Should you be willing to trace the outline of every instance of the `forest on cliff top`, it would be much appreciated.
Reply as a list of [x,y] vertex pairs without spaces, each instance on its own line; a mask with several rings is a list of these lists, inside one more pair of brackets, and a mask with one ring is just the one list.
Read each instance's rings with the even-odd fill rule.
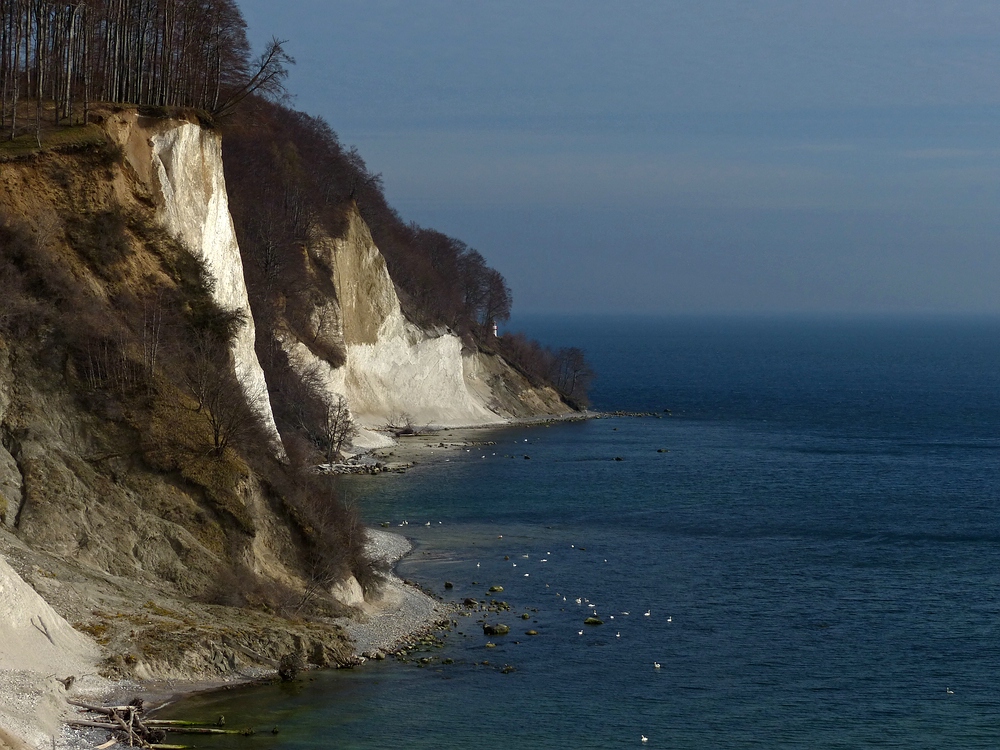
[[499,353],[534,383],[553,385],[572,405],[584,406],[591,373],[581,350],[570,348],[553,351],[517,333],[493,338],[492,327],[509,319],[513,299],[505,279],[476,251],[453,237],[404,221],[386,201],[380,176],[371,173],[356,150],[344,148],[331,127],[324,120],[287,108],[284,84],[291,61],[278,40],[272,40],[258,57],[252,57],[243,16],[234,0],[97,0],[87,3],[63,3],[44,0],[0,0],[0,125],[13,141],[33,138],[40,147],[44,131],[60,124],[88,123],[93,101],[137,105],[150,114],[169,115],[171,108],[193,108],[224,130],[226,171],[236,228],[244,256],[252,259],[251,290],[267,294],[299,282],[301,249],[311,227],[321,224],[330,236],[338,236],[348,205],[357,205],[386,261],[406,315],[419,325],[446,328],[466,338],[468,345]]

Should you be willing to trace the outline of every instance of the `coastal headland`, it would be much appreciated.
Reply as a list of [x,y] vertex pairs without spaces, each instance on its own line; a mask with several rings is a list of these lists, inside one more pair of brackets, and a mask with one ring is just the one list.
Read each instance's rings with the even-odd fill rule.
[[[258,180],[223,160],[223,130],[229,153],[250,157],[275,151],[266,143],[246,143],[238,128],[221,128],[196,110],[95,105],[88,126],[48,125],[21,154],[0,153],[0,493],[0,590],[24,604],[1,615],[0,729],[36,749],[75,743],[62,727],[68,697],[160,696],[271,677],[285,660],[316,668],[354,666],[367,654],[385,653],[443,618],[436,603],[390,575],[405,545],[368,533],[322,470],[351,454],[398,469],[478,440],[459,425],[496,427],[579,415],[579,398],[545,378],[562,359],[584,369],[581,358],[552,352],[523,337],[496,336],[479,307],[447,312],[413,306],[420,290],[400,260],[384,256],[349,184],[364,166],[312,176],[328,186],[337,211],[315,214],[301,237],[263,258],[254,246]],[[501,317],[510,306],[502,279],[461,244],[452,244],[454,260],[470,263],[470,277],[441,279],[440,289],[488,277],[497,283]],[[287,143],[289,153],[310,144],[343,166],[340,144],[324,129],[317,142]],[[422,253],[416,245],[395,252]]]

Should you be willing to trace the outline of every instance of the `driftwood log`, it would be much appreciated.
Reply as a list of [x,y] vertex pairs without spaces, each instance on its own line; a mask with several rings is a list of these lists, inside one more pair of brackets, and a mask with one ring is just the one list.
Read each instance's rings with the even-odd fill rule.
[[252,734],[253,730],[224,729],[197,725],[191,722],[148,719],[142,720],[142,702],[137,700],[126,706],[98,706],[69,698],[69,704],[86,710],[98,715],[97,717],[71,719],[67,722],[70,726],[105,729],[115,733],[116,740],[121,743],[128,742],[129,747],[151,748],[153,750],[181,750],[188,746],[163,744],[168,732],[190,734]]

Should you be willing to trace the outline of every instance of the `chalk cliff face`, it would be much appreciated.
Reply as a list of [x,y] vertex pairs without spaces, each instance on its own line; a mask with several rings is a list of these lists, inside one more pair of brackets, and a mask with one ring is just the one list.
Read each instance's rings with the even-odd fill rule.
[[471,355],[464,353],[461,339],[447,331],[425,331],[406,320],[384,260],[359,214],[352,210],[342,238],[316,237],[308,249],[317,273],[326,274],[337,296],[314,305],[310,318],[315,333],[336,343],[345,354],[343,363],[330,364],[288,328],[276,334],[297,372],[318,374],[330,393],[345,396],[356,422],[367,428],[356,440],[356,445],[370,447],[387,443],[387,439],[371,430],[403,417],[418,425],[456,426],[501,423],[509,417],[490,407],[490,391],[469,387],[476,377]]
[[153,193],[157,218],[168,232],[182,242],[201,262],[211,281],[214,300],[223,310],[238,313],[244,320],[231,344],[237,379],[278,453],[281,445],[268,396],[267,385],[255,351],[255,326],[249,303],[239,248],[229,210],[223,169],[221,136],[196,123],[149,120],[127,113],[108,126],[123,146],[129,165]]
[[[318,229],[306,250],[315,273],[325,275],[325,288],[335,288],[335,296],[309,294],[307,333],[294,326],[280,326],[272,333],[299,376],[321,383],[329,396],[343,396],[362,432],[353,440],[356,448],[380,447],[392,441],[376,429],[401,418],[420,426],[454,426],[500,424],[514,417],[560,414],[570,410],[552,389],[535,388],[499,358],[464,349],[461,338],[445,330],[424,330],[405,319],[385,262],[360,214],[353,208],[341,237],[330,237]],[[268,398],[267,384],[254,349],[256,330],[248,298],[240,252],[228,207],[219,134],[194,123],[151,120],[126,113],[107,126],[125,149],[126,158],[139,181],[151,190],[159,222],[201,260],[214,283],[213,296],[222,309],[239,312],[245,321],[232,345],[237,377],[279,455],[280,440]],[[345,354],[342,361],[332,362],[316,351],[318,338]]]
[[[0,339],[0,526],[15,529],[33,544],[114,574],[172,581],[187,591],[206,585],[219,561],[240,558],[256,572],[294,587],[296,546],[280,509],[271,508],[252,472],[234,465],[223,475],[205,458],[203,413],[182,381],[148,391],[174,394],[150,400],[136,411],[116,406],[107,412],[103,392],[127,390],[128,367],[109,380],[107,372],[123,362],[107,356],[127,338],[125,327],[140,328],[148,295],[180,291],[184,274],[143,227],[157,223],[181,249],[200,261],[216,305],[245,319],[231,346],[237,380],[277,458],[284,457],[263,371],[255,353],[256,330],[226,192],[219,134],[197,123],[149,117],[125,110],[106,114],[102,127],[123,158],[51,154],[36,161],[6,164],[0,170],[0,216],[20,216],[35,254],[49,265],[64,267],[44,283],[74,287],[91,312],[71,324],[85,331],[62,337],[71,344],[53,347],[47,338],[63,335],[44,326],[31,337]],[[343,395],[362,429],[354,447],[377,447],[391,442],[380,428],[390,421],[439,426],[500,424],[512,418],[562,413],[569,410],[552,389],[534,387],[499,357],[476,350],[447,330],[424,330],[406,319],[384,260],[359,213],[353,209],[339,238],[316,232],[304,250],[314,283],[300,301],[291,301],[264,333],[284,351],[293,372],[329,396]],[[104,242],[101,220],[115,213],[123,217],[117,249]],[[92,544],[113,526],[121,544]],[[130,367],[141,366],[141,340],[133,339]],[[176,370],[155,377],[185,378]],[[80,227],[98,227],[87,236]],[[60,311],[53,319],[72,319]]]
[[[196,412],[178,369],[154,377],[178,380],[156,388],[157,397],[139,397],[139,408],[108,406],[103,392],[121,393],[135,386],[107,379],[109,342],[126,342],[120,362],[142,360],[120,321],[141,322],[150,294],[179,294],[191,267],[178,265],[149,227],[157,226],[200,262],[211,282],[211,295],[220,309],[241,314],[245,321],[231,345],[237,379],[276,457],[283,456],[262,370],[254,352],[255,331],[225,190],[219,135],[195,123],[143,117],[127,110],[104,115],[104,132],[121,150],[103,150],[104,156],[50,153],[31,160],[0,165],[0,229],[7,221],[22,227],[29,249],[22,264],[36,276],[50,277],[91,306],[50,313],[67,302],[46,298],[30,303],[25,334],[0,336],[0,530],[14,532],[31,547],[105,573],[161,584],[185,593],[200,592],[236,561],[266,578],[296,586],[297,547],[283,510],[275,508],[253,473],[244,464],[209,460],[204,410]],[[119,215],[118,239],[80,232],[95,220]],[[76,324],[85,334],[62,331],[59,326]],[[89,361],[98,363],[88,375],[80,369]],[[10,261],[17,250],[4,247]]]

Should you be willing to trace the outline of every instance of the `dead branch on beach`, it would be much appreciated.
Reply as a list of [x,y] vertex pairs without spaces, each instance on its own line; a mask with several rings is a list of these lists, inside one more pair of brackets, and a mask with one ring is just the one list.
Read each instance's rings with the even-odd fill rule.
[[181,750],[186,745],[173,745],[163,744],[168,732],[190,734],[238,734],[246,736],[253,734],[253,729],[226,729],[202,726],[193,722],[149,719],[140,719],[143,709],[141,700],[137,699],[125,706],[101,706],[70,699],[69,704],[96,714],[103,718],[82,718],[72,719],[67,722],[70,726],[105,729],[113,732],[118,742],[128,742],[129,747],[151,748],[153,750]]

